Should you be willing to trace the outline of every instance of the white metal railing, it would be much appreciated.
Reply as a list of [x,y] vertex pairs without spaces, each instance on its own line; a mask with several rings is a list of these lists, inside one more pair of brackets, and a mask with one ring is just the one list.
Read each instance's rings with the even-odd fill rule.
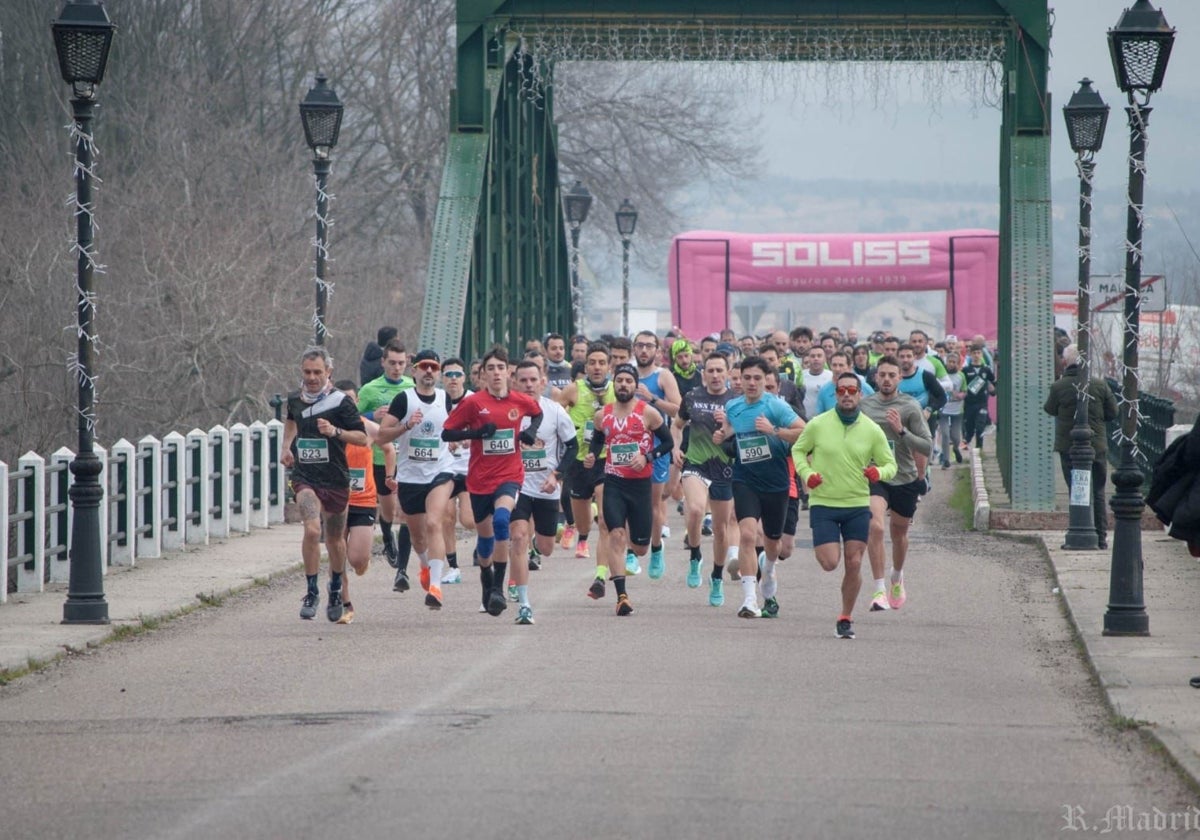
[[[104,573],[110,565],[134,565],[138,558],[159,557],[186,544],[195,545],[283,522],[287,472],[280,463],[284,424],[278,420],[191,431],[186,436],[172,431],[161,440],[148,436],[134,444],[122,438],[109,449],[94,447],[103,467],[99,480],[104,494],[99,510]],[[16,592],[43,592],[46,582],[68,582],[72,512],[68,497],[73,478],[68,469],[75,453],[63,447],[46,460],[32,451],[21,457],[15,470],[0,460],[0,567],[5,570],[0,603],[8,601],[8,570],[15,569]]]

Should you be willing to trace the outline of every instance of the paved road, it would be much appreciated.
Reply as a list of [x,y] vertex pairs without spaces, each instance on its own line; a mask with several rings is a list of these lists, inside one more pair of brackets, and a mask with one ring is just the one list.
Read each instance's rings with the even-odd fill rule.
[[382,837],[461,838],[745,837],[1036,838],[1117,828],[1115,807],[1189,815],[1198,798],[1136,732],[1115,727],[1074,646],[1040,552],[1020,543],[959,531],[941,504],[951,482],[943,480],[919,516],[908,576],[910,603],[896,613],[859,613],[853,643],[833,638],[840,576],[822,574],[806,548],[781,568],[781,619],[738,620],[736,588],[723,609],[708,608],[704,590],[687,590],[677,531],[663,581],[633,580],[634,616],[617,619],[611,595],[600,603],[584,598],[590,564],[557,554],[533,579],[538,625],[526,628],[476,612],[478,584],[447,587],[447,609],[432,614],[414,593],[393,595],[385,563],[354,582],[358,620],[348,627],[298,620],[301,578],[282,579],[127,643],[109,645],[0,689],[0,835],[13,838]]

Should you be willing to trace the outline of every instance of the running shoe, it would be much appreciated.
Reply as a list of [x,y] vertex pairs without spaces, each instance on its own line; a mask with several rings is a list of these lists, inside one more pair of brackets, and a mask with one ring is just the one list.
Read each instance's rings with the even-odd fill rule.
[[848,619],[838,619],[836,626],[836,638],[854,640],[855,634],[852,621]]
[[661,537],[664,541],[670,538],[671,530],[669,526],[664,524],[661,530]]
[[807,511],[810,509],[809,500],[807,496],[803,496],[801,499],[801,511]]
[[776,598],[772,597],[765,600],[761,611],[762,618],[777,618],[779,613],[779,605]]
[[355,616],[354,608],[350,602],[343,602],[343,611],[341,616],[336,623],[342,625],[347,625],[352,623]]
[[703,536],[713,536],[712,525],[712,514],[706,514],[703,519],[701,532]]
[[594,600],[605,597],[605,582],[600,578],[596,578],[590,586],[587,595]]
[[724,602],[723,585],[723,580],[710,578],[710,591],[709,600],[710,606],[717,607],[723,606]]
[[593,522],[599,522],[599,510],[597,504],[593,501],[590,506],[590,511]]
[[442,585],[453,584],[458,584],[462,583],[461,570],[455,567],[451,567],[446,573],[441,580]]
[[328,592],[327,617],[330,622],[336,622],[341,618],[344,611],[342,600],[342,594],[340,589],[330,589]]
[[531,548],[528,555],[528,569],[531,571],[537,571],[541,569],[541,562],[537,553],[534,549]]
[[589,559],[590,557],[589,544],[585,541],[581,541],[576,545],[574,557],[578,559]]
[[562,532],[560,544],[564,550],[569,550],[577,534],[575,527],[571,525],[567,525]]
[[315,616],[317,607],[320,600],[318,592],[309,591],[303,599],[300,611],[300,617],[305,620],[312,620]]
[[507,607],[507,602],[503,590],[497,587],[492,589],[488,597],[486,611],[494,617],[499,615],[504,612]]
[[738,617],[750,619],[756,618],[760,618],[762,614],[755,601],[751,600],[746,600],[738,612]]
[[627,594],[623,594],[618,597],[616,609],[616,614],[619,616],[627,616],[633,613],[633,609]]
[[429,567],[421,567],[419,573],[419,579],[422,589],[427,592],[430,590],[431,576],[431,571]]
[[425,597],[425,605],[431,609],[436,610],[441,609],[443,602],[443,598],[441,589],[439,585],[433,583],[430,587]]
[[508,599],[513,602],[518,602],[519,598],[518,595],[517,586],[514,582],[510,582],[507,588]]
[[625,571],[627,575],[639,575],[642,571],[637,556],[632,551],[627,551],[625,559]]
[[898,609],[902,607],[906,601],[906,593],[903,581],[892,583],[888,595],[889,606],[893,609]]
[[398,568],[398,553],[394,543],[385,541],[383,545],[383,553],[389,565],[393,568]]
[[651,579],[661,579],[665,573],[665,566],[664,551],[661,547],[658,549],[651,549],[650,560],[648,567],[648,577]]
[[523,625],[532,625],[535,623],[533,617],[533,612],[530,606],[526,605],[522,605],[519,609],[515,622],[516,624]]
[[732,560],[727,560],[725,567],[731,581],[740,581],[741,578],[739,561],[736,558]]
[[679,501],[676,506],[677,514],[682,516],[684,513],[684,501]]
[[394,579],[393,590],[397,592],[407,592],[410,588],[410,583],[406,571],[402,569],[398,569]]
[[698,559],[689,560],[689,571],[686,579],[686,583],[689,588],[698,588],[701,583],[701,565],[702,561]]
[[873,594],[870,606],[870,611],[883,611],[891,609],[889,600],[884,590],[878,590]]

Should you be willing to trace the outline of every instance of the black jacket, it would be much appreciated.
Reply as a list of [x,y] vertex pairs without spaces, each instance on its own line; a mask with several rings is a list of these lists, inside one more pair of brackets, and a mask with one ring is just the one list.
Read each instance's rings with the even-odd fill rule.
[[1171,537],[1192,543],[1200,542],[1200,417],[1191,431],[1168,446],[1154,468],[1149,492],[1146,501],[1162,522],[1171,525],[1168,532]]
[[364,385],[368,382],[383,376],[384,372],[382,364],[383,350],[376,342],[372,341],[367,344],[360,362],[360,385]]

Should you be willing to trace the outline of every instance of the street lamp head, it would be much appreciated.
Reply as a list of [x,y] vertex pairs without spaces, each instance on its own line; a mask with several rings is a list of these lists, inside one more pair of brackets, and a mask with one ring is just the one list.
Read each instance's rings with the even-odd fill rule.
[[331,149],[337,145],[343,113],[343,106],[333,89],[328,86],[325,74],[317,73],[315,80],[315,85],[310,89],[299,107],[307,143],[317,158],[327,158]]
[[1080,87],[1071,97],[1063,109],[1070,146],[1076,154],[1093,153],[1100,151],[1104,136],[1109,112],[1109,107],[1092,87],[1092,80],[1085,78],[1080,81]]
[[568,223],[573,227],[578,227],[586,220],[593,198],[588,190],[578,179],[573,186],[565,195],[563,200]]
[[1128,95],[1139,92],[1147,96],[1161,88],[1175,35],[1175,29],[1168,25],[1162,12],[1154,8],[1148,0],[1136,0],[1135,4],[1124,11],[1116,26],[1108,32],[1109,47],[1118,87]]
[[615,214],[617,228],[620,235],[623,239],[628,239],[632,237],[634,233],[639,213],[628,198],[624,200]]
[[64,7],[59,17],[51,25],[61,74],[65,82],[72,85],[77,96],[86,99],[94,97],[94,87],[103,80],[115,26],[110,20],[102,3],[97,0],[71,0]]

